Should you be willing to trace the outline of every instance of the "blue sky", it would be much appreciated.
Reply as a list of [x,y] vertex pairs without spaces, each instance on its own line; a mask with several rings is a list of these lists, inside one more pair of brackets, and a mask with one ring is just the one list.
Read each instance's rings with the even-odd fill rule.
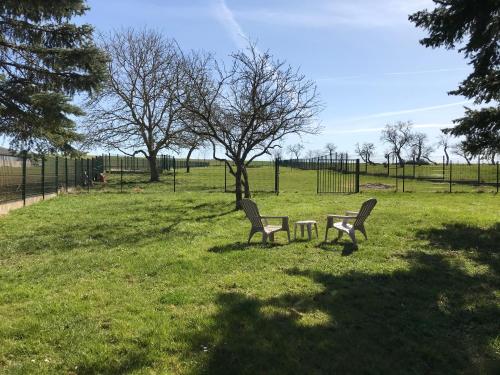
[[[341,151],[353,153],[355,142],[374,142],[377,146],[377,153],[382,154],[386,147],[379,142],[380,130],[384,125],[399,120],[413,120],[416,129],[428,133],[432,139],[438,138],[439,128],[449,126],[452,120],[463,115],[464,98],[446,95],[467,75],[469,69],[462,56],[455,51],[426,49],[417,42],[425,34],[407,20],[408,14],[421,9],[433,7],[431,0],[270,0],[266,1],[218,0],[173,1],[168,0],[88,0],[90,10],[81,21],[93,24],[98,32],[104,32],[122,27],[153,28],[178,41],[182,48],[213,51],[223,60],[232,51],[245,46],[248,38],[257,42],[260,50],[268,49],[277,57],[301,69],[307,77],[316,81],[325,109],[319,117],[324,130],[320,136],[308,136],[303,139],[306,149],[322,149],[327,142],[334,142]],[[290,137],[286,143],[297,142],[297,138]]]

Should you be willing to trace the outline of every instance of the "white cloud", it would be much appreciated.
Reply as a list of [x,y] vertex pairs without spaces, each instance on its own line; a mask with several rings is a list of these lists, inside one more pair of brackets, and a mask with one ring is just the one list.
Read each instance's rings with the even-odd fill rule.
[[[373,128],[365,128],[343,129],[330,129],[323,132],[323,134],[329,135],[336,134],[350,134],[363,133],[378,132],[382,131],[385,127],[375,127]],[[421,129],[438,128],[440,129],[445,128],[454,127],[455,125],[451,123],[431,123],[425,124],[414,124],[413,127],[415,129]]]
[[214,13],[216,17],[219,21],[226,29],[231,37],[234,43],[240,48],[245,48],[248,44],[249,40],[247,36],[244,32],[241,26],[237,21],[233,13],[224,0],[217,0],[214,6]]
[[[427,8],[432,8],[434,3],[430,0],[337,0],[335,1],[302,2],[300,7],[290,4],[285,8],[245,8],[233,12],[241,19],[256,22],[263,22],[296,27],[323,28],[338,26],[352,26],[366,28],[391,26],[408,23],[408,15],[416,11]],[[303,8],[306,3],[306,9]]]
[[430,111],[459,106],[460,106],[472,103],[469,101],[461,101],[459,102],[432,106],[413,108],[414,109],[409,109],[394,111],[382,112],[354,118],[350,119],[350,121],[357,121],[370,119],[383,118],[397,116],[405,114],[410,114]]
[[448,73],[453,72],[466,71],[470,69],[463,67],[465,68],[450,68],[432,69],[411,71],[389,72],[357,75],[344,76],[322,77],[315,80],[318,82],[326,82],[324,83],[332,82],[361,79],[368,78],[373,78],[377,76],[392,77],[418,75],[432,74],[437,73]]

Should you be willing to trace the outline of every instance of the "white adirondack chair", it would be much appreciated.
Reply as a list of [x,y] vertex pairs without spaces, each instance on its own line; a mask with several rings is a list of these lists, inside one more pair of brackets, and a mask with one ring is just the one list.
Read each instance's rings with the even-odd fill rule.
[[[346,211],[345,215],[327,215],[327,224],[325,236],[325,243],[328,238],[328,232],[330,228],[334,228],[338,230],[338,240],[342,237],[343,233],[347,233],[350,237],[353,243],[357,246],[357,243],[354,231],[359,230],[367,240],[367,234],[364,225],[365,221],[377,203],[377,200],[372,198],[363,203],[359,212],[351,211]],[[337,219],[343,220],[340,222],[333,222]],[[349,221],[354,221],[354,223],[350,225]]]
[[[288,216],[261,216],[256,203],[249,199],[241,199],[241,205],[247,217],[251,223],[251,227],[248,242],[249,244],[253,235],[258,232],[262,233],[262,243],[266,245],[268,237],[272,243],[274,241],[274,233],[281,231],[287,232],[288,242],[290,242],[290,237],[289,220]],[[281,219],[281,225],[268,225],[268,219]]]

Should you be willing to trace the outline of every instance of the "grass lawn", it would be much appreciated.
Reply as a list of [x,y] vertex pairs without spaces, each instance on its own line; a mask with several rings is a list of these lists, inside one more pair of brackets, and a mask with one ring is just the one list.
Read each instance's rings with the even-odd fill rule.
[[[318,219],[321,239],[286,243],[284,233],[278,234],[276,245],[261,247],[258,234],[249,247],[245,242],[250,227],[242,212],[233,211],[233,194],[192,192],[171,193],[169,183],[148,185],[137,181],[122,193],[111,187],[88,193],[70,194],[12,212],[0,220],[0,373],[51,373],[74,374],[156,373],[339,374],[409,374],[500,373],[500,198],[492,194],[466,194],[370,192],[353,195],[321,195],[294,191],[291,184],[280,196],[258,193],[255,197],[263,213],[273,215],[288,214],[292,222],[301,219]],[[372,195],[380,201],[367,222],[368,240],[361,240],[357,251],[345,239],[339,243],[322,243],[327,214],[355,208]]]

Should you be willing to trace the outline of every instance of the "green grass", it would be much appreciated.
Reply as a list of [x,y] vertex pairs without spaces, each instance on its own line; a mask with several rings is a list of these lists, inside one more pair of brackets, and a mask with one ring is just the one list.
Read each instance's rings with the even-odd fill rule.
[[275,215],[288,214],[291,220],[316,219],[322,236],[327,214],[358,208],[362,201],[374,195],[379,202],[367,223],[368,240],[361,240],[357,251],[346,241],[324,244],[322,240],[285,242],[286,235],[278,233],[276,245],[262,247],[257,234],[249,247],[246,243],[249,225],[242,212],[233,211],[233,194],[188,192],[171,193],[170,181],[151,185],[134,175],[120,194],[115,175],[107,186],[89,193],[71,194],[15,211],[0,220],[0,373],[114,374],[119,373],[275,373],[452,374],[497,374],[500,370],[499,282],[500,198],[492,194],[457,194],[368,192],[354,195],[316,195],[314,185],[300,173],[283,180],[281,195],[258,193],[254,196],[264,214]]

